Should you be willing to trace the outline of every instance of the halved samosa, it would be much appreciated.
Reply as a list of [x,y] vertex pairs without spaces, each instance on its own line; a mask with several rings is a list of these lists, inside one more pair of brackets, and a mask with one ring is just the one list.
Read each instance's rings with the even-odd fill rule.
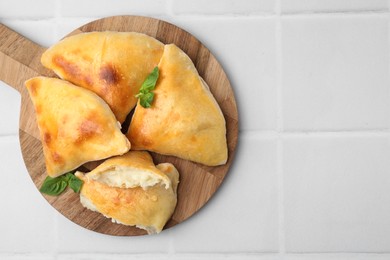
[[80,200],[84,207],[102,214],[107,218],[111,218],[113,222],[145,229],[149,234],[160,233],[166,223],[172,215],[176,206],[177,200],[177,188],[179,181],[179,174],[175,167],[169,163],[163,163],[155,166],[150,155],[146,152],[132,151],[124,155],[108,159],[104,163],[85,175],[79,171],[74,174],[84,182],[80,193]]
[[121,134],[120,125],[109,107],[101,98],[91,91],[81,88],[70,83],[56,78],[38,77],[29,80],[25,83],[35,108],[39,130],[44,152],[47,174],[52,177],[56,177],[70,171],[87,162],[103,159],[113,156],[126,153],[130,148],[130,144],[125,135]]
[[158,63],[163,52],[164,45],[157,40],[144,34],[132,32],[96,32],[82,33],[72,36],[66,38],[51,47],[42,55],[41,60],[42,64],[46,67],[53,70],[58,76],[75,84],[93,91],[106,101],[118,119],[122,124],[131,110],[135,106],[137,101],[135,96],[138,92],[140,87],[147,76]]
[[132,149],[153,151],[162,154],[170,155],[212,166],[226,164],[228,153],[227,148],[225,119],[217,103],[204,80],[199,75],[190,58],[176,46],[172,44],[165,46],[164,53],[158,66],[160,73],[154,92],[154,99],[150,109],[137,105],[127,135],[132,145]]

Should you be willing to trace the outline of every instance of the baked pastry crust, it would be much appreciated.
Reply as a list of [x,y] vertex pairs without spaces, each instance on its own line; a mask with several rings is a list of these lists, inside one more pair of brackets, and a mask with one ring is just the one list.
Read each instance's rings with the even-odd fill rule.
[[[84,175],[82,172],[76,172],[76,176],[80,178],[84,182],[80,193],[80,199],[82,204],[89,209],[99,212],[108,218],[112,218],[113,222],[145,229],[149,234],[160,233],[166,223],[172,215],[176,206],[177,200],[177,188],[179,181],[179,174],[175,167],[169,163],[163,163],[151,168],[150,161],[152,160],[148,152],[131,151],[124,155],[106,160],[102,166]],[[116,178],[122,173],[124,168],[128,170],[127,174],[131,175],[133,170],[141,171],[145,174],[157,174],[156,178],[162,181],[151,186],[145,187],[138,186],[131,188],[113,187],[101,181],[101,175],[112,174],[113,169],[122,169],[116,171],[117,175],[110,178]],[[164,182],[166,177],[169,183],[168,188]]]
[[154,91],[154,98],[151,108],[144,108],[138,104],[135,110],[127,135],[132,145],[132,149],[139,150],[147,150],[163,154],[170,155],[197,162],[210,166],[225,164],[228,156],[226,136],[226,126],[224,117],[218,104],[209,90],[208,86],[200,76],[191,60],[183,51],[173,44],[165,45],[163,56],[158,64],[160,75]]
[[70,171],[87,162],[103,159],[113,156],[126,153],[130,148],[130,143],[120,129],[120,125],[112,112],[108,106],[102,99],[92,92],[83,88],[78,87],[66,81],[54,78],[41,77],[37,77],[29,80],[25,83],[35,108],[37,120],[44,152],[47,174],[52,177],[56,177]]
[[119,122],[123,123],[129,113],[137,103],[135,96],[147,76],[158,63],[163,52],[164,45],[156,39],[141,33],[131,32],[116,32],[106,31],[104,32],[93,32],[77,34],[66,38],[54,45],[44,52],[41,58],[42,64],[46,67],[53,70],[58,76],[71,82],[79,86],[91,90],[101,97],[111,108]]

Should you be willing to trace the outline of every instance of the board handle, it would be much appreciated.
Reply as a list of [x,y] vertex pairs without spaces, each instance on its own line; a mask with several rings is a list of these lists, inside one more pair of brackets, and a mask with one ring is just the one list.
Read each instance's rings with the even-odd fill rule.
[[40,64],[40,58],[45,49],[45,48],[41,46],[21,35],[4,25],[0,23],[0,80],[3,81],[18,91],[23,95],[24,83],[27,79],[40,75],[45,75],[49,76],[52,74]]

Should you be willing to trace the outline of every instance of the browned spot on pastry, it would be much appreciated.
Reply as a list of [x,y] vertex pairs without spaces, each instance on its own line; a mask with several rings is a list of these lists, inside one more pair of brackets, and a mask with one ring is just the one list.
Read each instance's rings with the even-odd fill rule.
[[39,83],[37,83],[37,82],[33,80],[32,82],[31,80],[28,86],[29,89],[32,96],[36,96],[37,94],[37,88],[39,87]]
[[42,112],[42,108],[40,104],[39,106],[38,103],[35,108],[36,113],[39,114]]
[[43,140],[46,145],[49,145],[51,141],[51,137],[50,133],[46,132],[45,132],[43,136]]
[[123,199],[126,204],[131,204],[133,201],[134,200],[132,196],[124,196],[124,198]]
[[79,135],[78,140],[77,138],[76,142],[80,142],[89,138],[95,135],[99,130],[99,126],[95,121],[90,119],[85,119],[80,125],[78,129]]
[[71,76],[78,78],[80,77],[81,72],[78,66],[66,60],[64,57],[57,55],[58,56],[54,56],[52,60],[54,64],[60,67],[67,73]]
[[131,193],[130,194],[125,190],[122,189],[120,192],[120,196],[122,201],[127,204],[131,204],[136,203],[137,198],[141,197],[144,192],[144,190],[140,187],[135,187],[131,189]]
[[152,146],[153,142],[152,141],[145,138],[141,140],[141,142],[144,147],[148,147]]
[[118,83],[120,79],[120,75],[118,73],[112,65],[110,65],[108,64],[100,68],[99,77],[102,80],[108,84],[112,85]]
[[84,83],[85,82],[87,86],[92,86],[93,84],[93,80],[91,76],[87,75],[85,75],[84,79]]
[[120,199],[119,195],[117,195],[112,198],[112,203],[117,205],[120,204]]
[[67,60],[62,56],[60,55],[55,55],[52,60],[55,65],[61,68],[66,75],[66,77],[70,79],[71,81],[75,81],[78,83],[85,84],[89,86],[93,85],[93,81],[91,77],[86,73],[82,71],[82,69],[75,64]]
[[192,136],[190,140],[193,142],[196,142],[197,140],[198,139],[194,136]]
[[54,162],[59,164],[63,164],[64,163],[64,159],[56,152],[52,152],[52,157]]

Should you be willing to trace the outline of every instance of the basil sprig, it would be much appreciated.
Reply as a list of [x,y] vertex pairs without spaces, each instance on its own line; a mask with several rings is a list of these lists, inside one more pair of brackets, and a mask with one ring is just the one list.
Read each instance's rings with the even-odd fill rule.
[[154,98],[154,93],[150,91],[155,90],[155,86],[159,76],[159,70],[157,66],[153,69],[153,70],[147,77],[143,83],[140,89],[138,95],[137,93],[136,98],[139,98],[141,106],[145,108],[150,108]]
[[64,192],[65,190],[68,186],[76,193],[80,192],[83,182],[83,181],[78,178],[73,174],[70,172],[55,178],[48,176],[47,176],[42,185],[40,189],[40,192],[53,196],[57,196]]

